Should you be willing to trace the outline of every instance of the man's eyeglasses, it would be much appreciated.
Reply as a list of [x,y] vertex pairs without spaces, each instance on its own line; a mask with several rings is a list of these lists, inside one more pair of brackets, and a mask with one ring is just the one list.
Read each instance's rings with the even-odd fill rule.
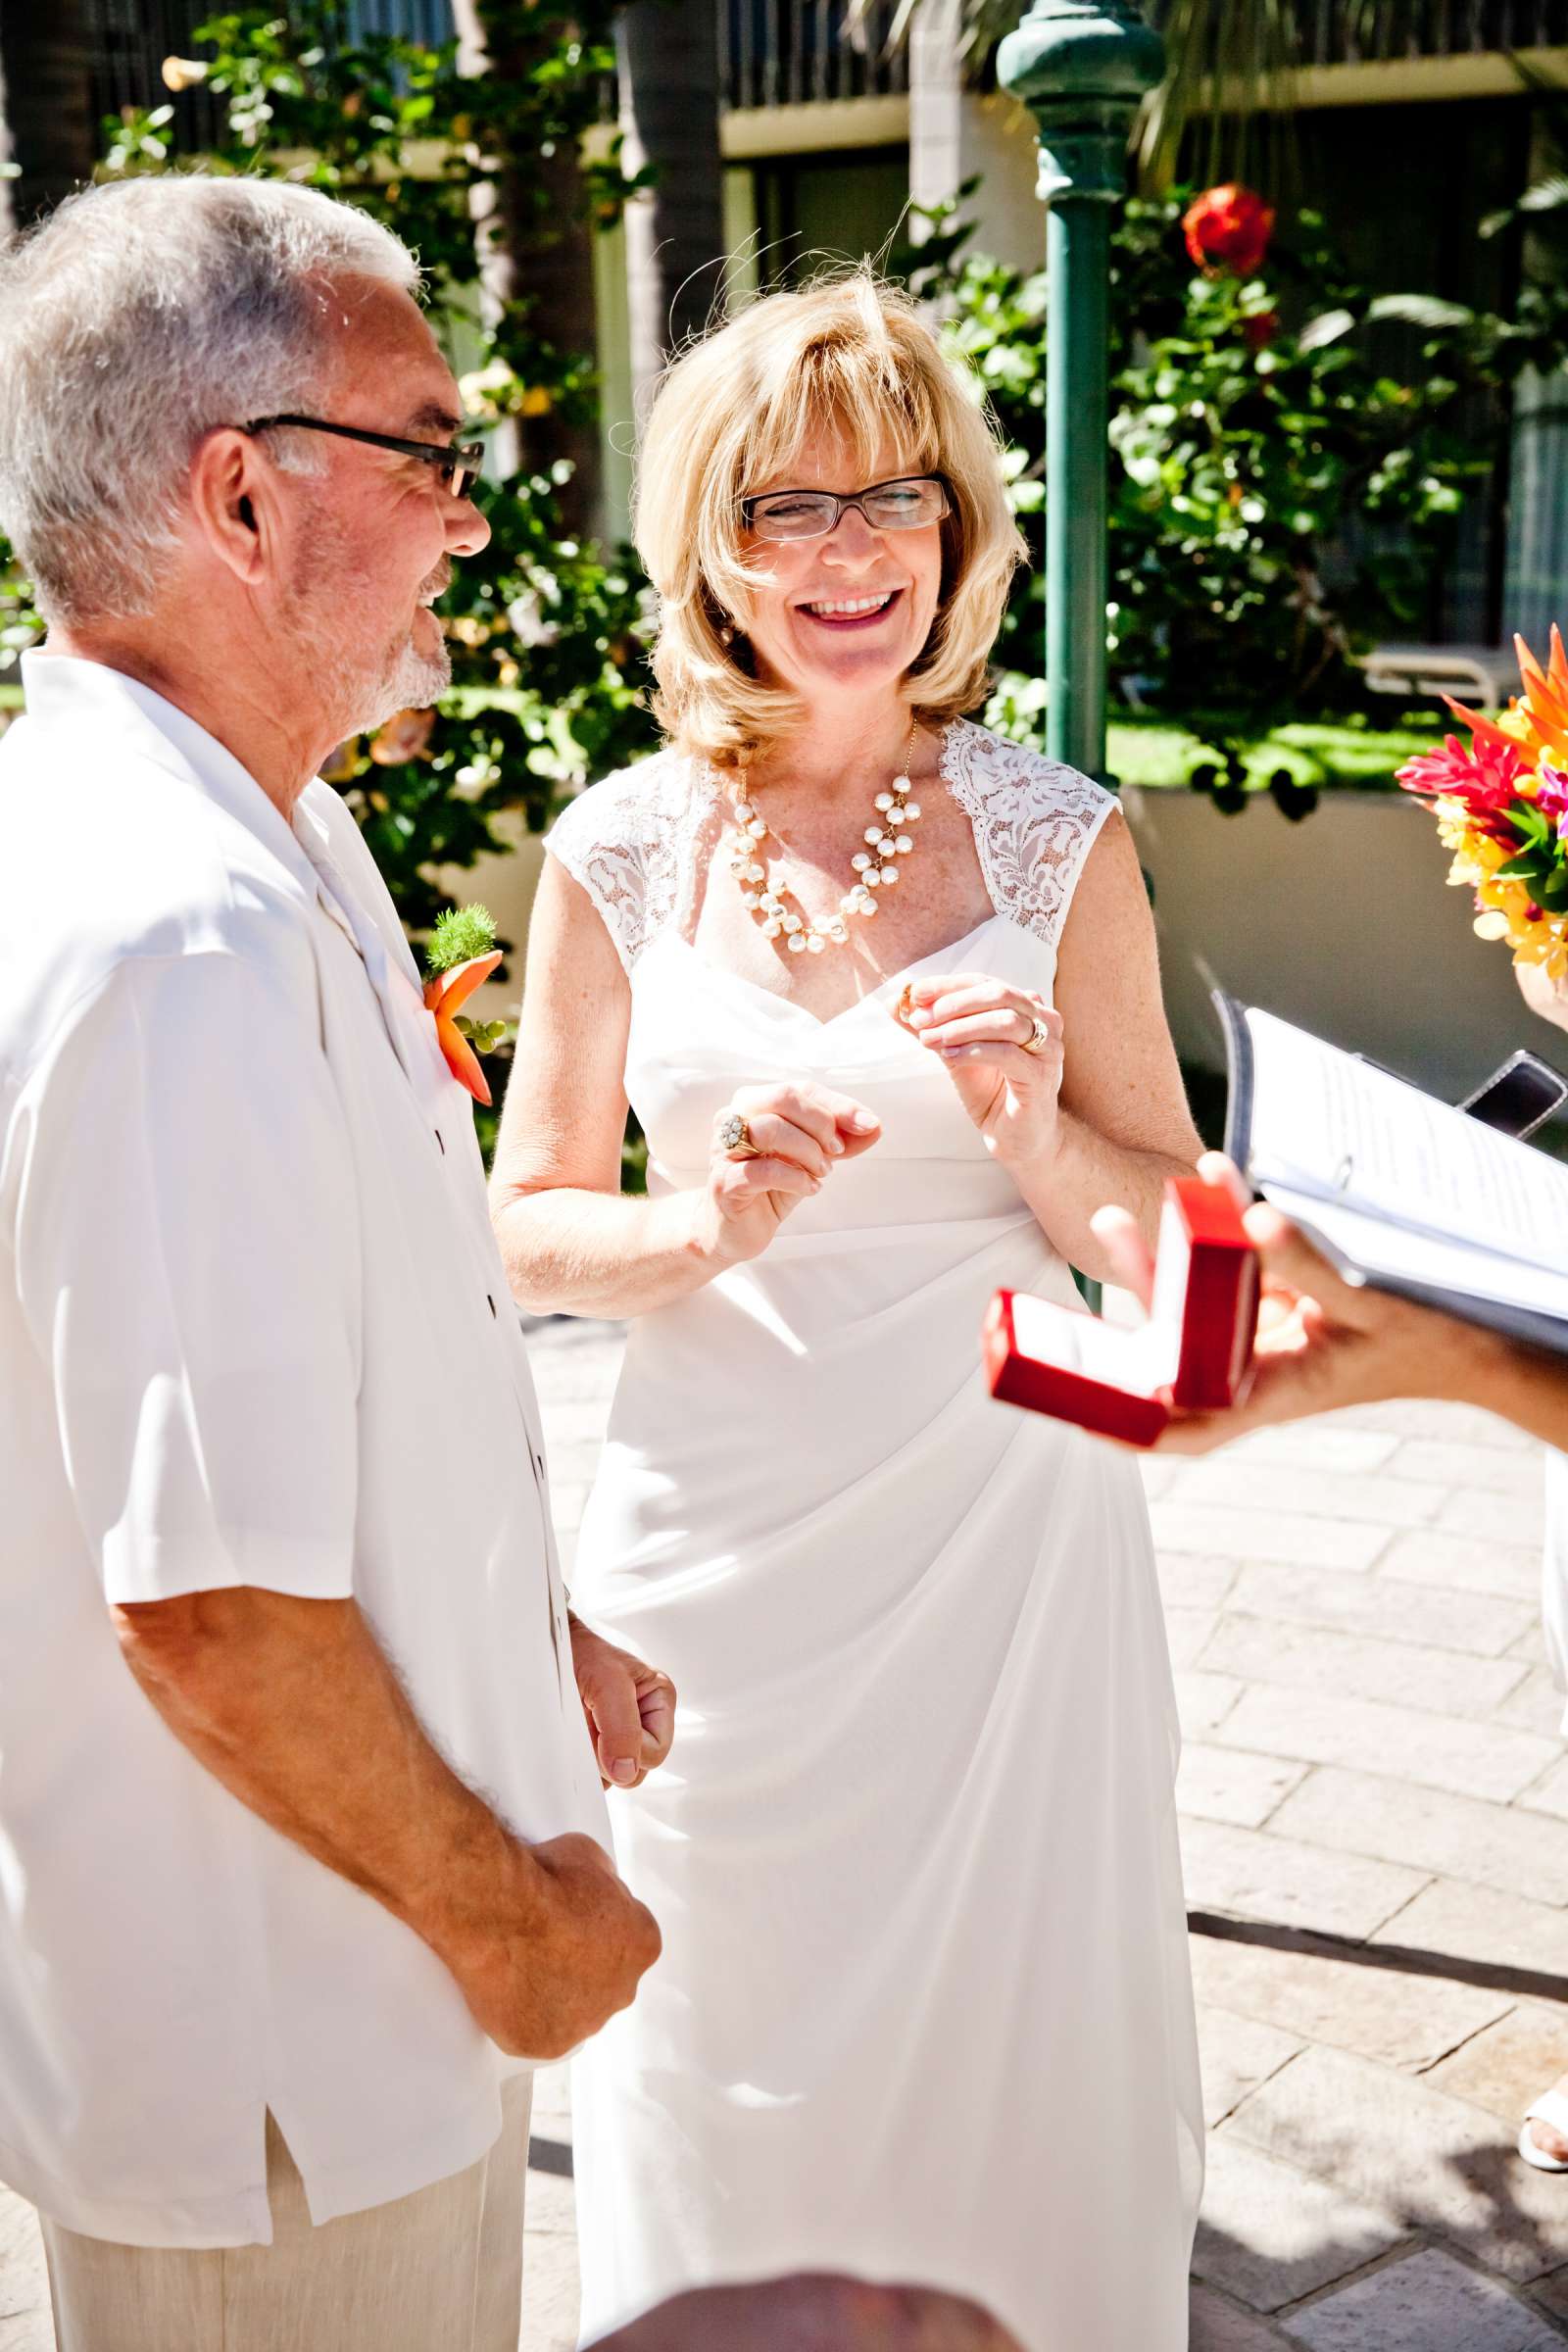
[[279,415],[253,421],[238,429],[253,435],[277,427],[312,430],[359,442],[418,460],[447,477],[452,495],[459,499],[467,498],[481,473],[484,453],[481,442],[443,444],[411,440],[299,415]]
[[760,539],[778,541],[810,539],[833,532],[846,509],[857,509],[871,528],[880,531],[913,529],[939,521],[952,512],[946,483],[940,475],[895,478],[851,495],[809,490],[785,490],[745,498],[740,503],[744,525]]

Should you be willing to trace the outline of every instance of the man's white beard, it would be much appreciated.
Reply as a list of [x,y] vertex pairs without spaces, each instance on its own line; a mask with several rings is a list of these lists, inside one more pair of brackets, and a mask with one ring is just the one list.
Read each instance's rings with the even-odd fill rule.
[[368,732],[405,709],[423,709],[433,704],[451,683],[451,659],[444,633],[434,654],[424,655],[416,648],[412,631],[378,679],[365,689],[363,712],[348,732]]
[[[431,654],[421,654],[414,639],[418,620],[412,618],[402,639],[383,649],[379,659],[343,643],[343,620],[355,611],[359,585],[339,564],[340,541],[324,520],[313,545],[311,568],[296,587],[296,638],[317,694],[329,710],[338,741],[372,731],[403,709],[423,709],[433,704],[451,683],[451,655],[443,632]],[[446,560],[420,586],[421,595],[444,588],[452,572]]]
[[451,682],[451,661],[444,637],[437,653],[425,657],[416,649],[411,634],[373,668],[332,644],[326,628],[312,644],[312,674],[316,692],[330,714],[332,730],[339,741],[368,733],[405,709],[423,709],[435,702]]

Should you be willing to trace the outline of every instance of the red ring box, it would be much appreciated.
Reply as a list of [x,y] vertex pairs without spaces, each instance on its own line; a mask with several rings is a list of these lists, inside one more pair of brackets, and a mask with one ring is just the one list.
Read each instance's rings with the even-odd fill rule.
[[1144,1448],[1152,1445],[1177,1411],[1225,1408],[1236,1400],[1250,1365],[1259,1296],[1257,1259],[1230,1192],[1193,1177],[1168,1182],[1158,1240],[1153,1296],[1149,1320],[1134,1332],[1111,1327],[1087,1314],[1024,1293],[999,1290],[988,1308],[981,1339],[988,1385],[997,1398]]

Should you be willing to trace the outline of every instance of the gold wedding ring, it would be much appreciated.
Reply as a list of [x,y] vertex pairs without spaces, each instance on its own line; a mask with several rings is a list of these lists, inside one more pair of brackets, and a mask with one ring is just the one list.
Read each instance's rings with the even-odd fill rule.
[[732,1111],[723,1118],[718,1129],[718,1140],[720,1148],[726,1155],[734,1159],[746,1159],[764,1155],[755,1143],[747,1121],[740,1113]]
[[1031,1035],[1023,1044],[1022,1050],[1032,1054],[1039,1054],[1050,1044],[1052,1037],[1051,1026],[1037,1013],[1033,1017]]

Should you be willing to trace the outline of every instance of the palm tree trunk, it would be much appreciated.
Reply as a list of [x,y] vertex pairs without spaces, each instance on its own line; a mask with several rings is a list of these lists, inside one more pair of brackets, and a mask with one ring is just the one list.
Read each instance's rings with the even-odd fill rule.
[[[562,137],[529,152],[505,154],[475,208],[482,292],[492,322],[517,314],[560,354],[593,356],[596,349],[592,234],[576,141]],[[554,401],[517,419],[512,458],[528,470],[546,471],[564,460],[572,469],[556,493],[563,527],[577,538],[590,535],[599,519],[602,496],[599,435],[593,416]],[[452,0],[461,73],[483,72],[524,82],[558,51],[559,22],[537,30],[525,0]],[[600,19],[609,13],[602,4],[581,13]]]
[[666,359],[705,329],[722,297],[723,240],[717,10],[713,0],[630,0],[618,19],[616,32],[624,168],[633,174],[651,166],[655,176],[651,190],[633,199],[626,210],[627,281],[634,395],[640,417]]

